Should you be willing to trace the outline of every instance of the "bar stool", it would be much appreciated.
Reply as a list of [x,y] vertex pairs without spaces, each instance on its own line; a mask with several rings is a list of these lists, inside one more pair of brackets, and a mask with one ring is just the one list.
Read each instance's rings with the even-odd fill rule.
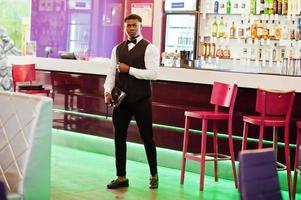
[[[270,200],[282,200],[277,172],[276,160],[275,151],[271,148],[267,148],[263,149],[259,149],[247,150],[239,153],[239,185],[240,199],[243,200]],[[265,187],[259,187],[263,185]]]
[[[23,64],[19,65],[13,64],[12,66],[12,70],[13,86],[15,93],[16,91],[29,94],[43,94],[47,96],[51,95],[50,94],[50,90],[43,87],[43,85],[31,85],[33,84],[31,83],[36,81],[36,73],[35,64]],[[18,85],[18,83],[23,83],[23,85]]]
[[294,171],[293,188],[293,198],[295,199],[296,192],[296,188],[297,184],[298,174],[301,174],[301,170],[300,155],[301,136],[301,121],[297,121],[296,125],[297,127],[297,138],[295,154],[295,158]]
[[285,158],[286,163],[287,177],[289,196],[291,200],[291,179],[290,168],[289,135],[289,125],[291,117],[292,109],[295,96],[295,91],[266,90],[262,89],[257,89],[256,110],[260,115],[254,116],[243,116],[244,125],[243,136],[242,151],[244,151],[247,145],[248,129],[249,123],[260,127],[258,149],[261,149],[263,145],[264,130],[264,126],[273,127],[273,145],[277,154],[277,139],[278,134],[277,127],[284,127]]
[[[237,177],[235,165],[235,159],[233,146],[232,133],[232,122],[234,106],[237,93],[237,84],[227,84],[218,82],[214,82],[211,97],[210,103],[214,105],[214,111],[185,111],[185,125],[183,146],[182,159],[181,178],[180,183],[183,184],[184,180],[186,161],[188,159],[200,162],[200,191],[203,191],[205,166],[205,161],[214,161],[214,173],[215,181],[217,181],[217,160],[231,160],[235,186],[237,189]],[[187,151],[190,123],[191,118],[202,119],[202,131],[201,154],[199,155],[187,153]],[[217,149],[218,144],[217,141],[217,120],[228,120],[228,134],[230,154],[231,156],[224,155],[222,154],[218,154]],[[206,154],[206,146],[207,128],[209,119],[213,121],[213,130],[214,134],[213,141],[213,145],[214,153]],[[223,107],[228,108],[228,112],[223,112],[219,111],[219,107]],[[205,155],[210,156],[210,159],[205,159]]]

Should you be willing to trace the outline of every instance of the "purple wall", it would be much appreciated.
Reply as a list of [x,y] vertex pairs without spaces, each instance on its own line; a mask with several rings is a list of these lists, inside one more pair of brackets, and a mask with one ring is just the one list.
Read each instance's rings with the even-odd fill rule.
[[[37,56],[45,56],[44,50],[46,46],[52,47],[53,53],[49,55],[52,57],[57,57],[59,50],[67,51],[71,50],[80,51],[87,50],[89,55],[94,56],[101,56],[110,57],[113,46],[120,42],[123,37],[123,27],[124,5],[124,0],[41,0],[32,0],[31,34],[31,40],[37,41]],[[69,1],[74,2],[75,7],[69,6]],[[72,24],[76,22],[76,26]]]

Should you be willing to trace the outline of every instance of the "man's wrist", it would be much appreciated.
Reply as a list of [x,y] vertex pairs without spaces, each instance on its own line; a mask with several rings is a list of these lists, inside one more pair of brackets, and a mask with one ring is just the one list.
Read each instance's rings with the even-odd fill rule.
[[107,96],[111,94],[110,92],[105,92],[105,96]]

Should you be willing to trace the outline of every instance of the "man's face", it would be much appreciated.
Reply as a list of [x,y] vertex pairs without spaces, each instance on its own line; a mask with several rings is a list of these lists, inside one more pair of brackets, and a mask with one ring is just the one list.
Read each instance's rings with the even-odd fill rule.
[[125,26],[127,35],[131,38],[135,38],[138,35],[140,35],[141,27],[141,26],[140,22],[136,19],[130,19],[125,22]]

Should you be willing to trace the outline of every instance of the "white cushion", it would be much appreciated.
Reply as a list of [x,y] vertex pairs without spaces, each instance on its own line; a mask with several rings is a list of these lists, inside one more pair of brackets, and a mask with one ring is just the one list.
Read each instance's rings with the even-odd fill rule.
[[0,179],[5,183],[8,193],[20,195],[21,199],[50,199],[50,164],[51,142],[52,114],[52,99],[40,96],[8,92],[0,92]]

